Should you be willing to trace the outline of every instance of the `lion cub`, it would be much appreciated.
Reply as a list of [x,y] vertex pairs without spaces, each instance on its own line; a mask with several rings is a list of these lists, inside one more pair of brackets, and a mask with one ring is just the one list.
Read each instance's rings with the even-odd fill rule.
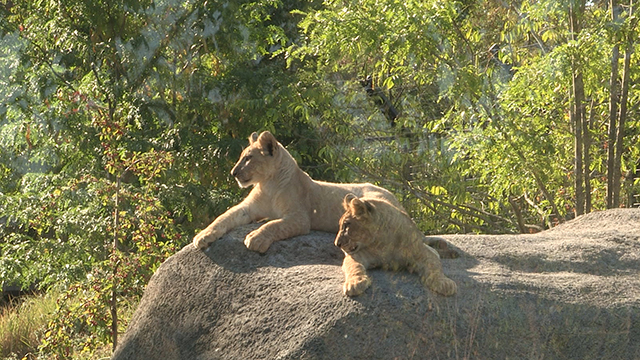
[[455,295],[457,288],[456,283],[443,274],[440,258],[437,252],[425,244],[425,237],[406,213],[395,206],[384,200],[363,197],[359,198],[352,194],[348,194],[344,197],[343,206],[345,211],[340,220],[340,229],[335,240],[335,245],[341,248],[346,255],[342,267],[345,277],[343,289],[344,295],[355,296],[362,294],[370,285],[371,281],[366,273],[366,269],[380,267],[393,270],[404,269],[419,274],[424,285],[428,287],[435,292],[447,296]]
[[347,193],[385,200],[399,207],[401,206],[389,191],[371,184],[339,184],[316,181],[299,168],[295,160],[270,132],[266,131],[259,135],[254,132],[249,139],[249,145],[242,153],[240,158],[231,172],[240,186],[244,188],[254,186],[248,196],[239,204],[231,208],[217,218],[206,228],[194,237],[193,244],[196,248],[203,249],[235,227],[264,219],[270,220],[247,235],[244,242],[248,249],[265,253],[273,242],[299,235],[306,234],[313,230],[337,233],[338,223],[342,212],[342,200]]

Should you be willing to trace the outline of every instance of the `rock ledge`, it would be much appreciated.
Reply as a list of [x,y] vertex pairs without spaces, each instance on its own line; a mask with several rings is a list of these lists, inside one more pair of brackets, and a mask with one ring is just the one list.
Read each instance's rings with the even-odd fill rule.
[[459,294],[452,298],[441,297],[422,287],[415,274],[370,271],[374,285],[362,296],[352,299],[342,296],[341,252],[331,244],[335,235],[317,232],[274,244],[264,256],[244,248],[242,239],[255,225],[239,228],[217,241],[205,253],[188,246],[165,261],[152,278],[113,359],[403,359],[456,358],[491,359],[519,358],[572,359],[640,359],[640,209],[619,209],[588,214],[551,230],[533,235],[468,236],[460,235],[444,237],[462,254],[459,259],[443,260],[444,272],[458,283]]

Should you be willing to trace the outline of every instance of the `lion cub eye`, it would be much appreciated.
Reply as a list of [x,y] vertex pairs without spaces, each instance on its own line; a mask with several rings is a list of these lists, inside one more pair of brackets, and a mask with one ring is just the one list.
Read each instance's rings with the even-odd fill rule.
[[244,157],[244,162],[247,163],[251,160],[252,156],[250,155],[248,155]]

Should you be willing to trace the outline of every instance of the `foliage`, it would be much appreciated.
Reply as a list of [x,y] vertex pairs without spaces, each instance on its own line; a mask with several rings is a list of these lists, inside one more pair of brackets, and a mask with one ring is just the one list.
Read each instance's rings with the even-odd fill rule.
[[[289,52],[300,61],[316,60],[318,67],[314,74],[335,94],[332,101],[337,110],[311,118],[322,128],[330,145],[323,152],[331,162],[343,168],[343,161],[363,178],[375,180],[402,195],[412,215],[426,230],[439,232],[478,231],[483,232],[526,231],[546,228],[573,216],[575,205],[573,182],[573,128],[570,121],[572,68],[571,59],[579,58],[585,85],[591,142],[589,178],[595,207],[604,208],[604,155],[605,119],[609,87],[602,75],[610,72],[611,39],[619,31],[627,31],[635,25],[612,27],[605,4],[589,4],[582,19],[584,29],[573,42],[568,31],[568,2],[524,2],[507,6],[491,1],[405,2],[361,0],[352,2],[329,1],[324,8],[304,13],[299,25],[305,37],[304,43],[291,45]],[[637,145],[627,142],[623,167],[631,178],[638,176]],[[368,77],[373,78],[368,100],[359,85]],[[637,133],[637,123],[627,127],[628,135]],[[389,116],[389,106],[398,108],[398,117]]]
[[[155,3],[133,0],[116,2],[67,0],[63,1],[31,1],[3,3],[2,42],[2,80],[0,117],[0,178],[0,283],[38,284],[45,289],[54,284],[66,287],[40,350],[61,359],[112,341],[113,294],[119,302],[138,298],[152,273],[165,258],[190,241],[194,232],[239,199],[240,194],[227,174],[248,135],[258,129],[272,129],[285,144],[296,138],[302,153],[296,155],[303,164],[313,160],[313,132],[292,115],[284,98],[291,95],[291,74],[282,76],[283,63],[269,58],[286,39],[285,30],[272,23],[287,17],[289,5],[277,1],[264,3],[197,1]],[[127,322],[120,322],[117,327],[122,331]]]

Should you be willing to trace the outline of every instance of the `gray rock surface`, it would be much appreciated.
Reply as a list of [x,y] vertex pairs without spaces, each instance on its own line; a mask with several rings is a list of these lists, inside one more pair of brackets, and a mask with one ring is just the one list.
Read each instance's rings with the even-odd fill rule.
[[640,359],[640,209],[618,209],[588,214],[540,234],[486,236],[462,235],[444,236],[461,254],[459,259],[443,260],[444,272],[458,283],[458,295],[451,298],[441,297],[422,287],[415,274],[371,271],[373,286],[362,296],[351,299],[342,295],[341,252],[331,244],[335,235],[317,232],[276,243],[263,255],[246,250],[241,239],[256,225],[239,228],[216,242],[204,253],[188,245],[166,261],[152,278],[113,359],[483,359]]

